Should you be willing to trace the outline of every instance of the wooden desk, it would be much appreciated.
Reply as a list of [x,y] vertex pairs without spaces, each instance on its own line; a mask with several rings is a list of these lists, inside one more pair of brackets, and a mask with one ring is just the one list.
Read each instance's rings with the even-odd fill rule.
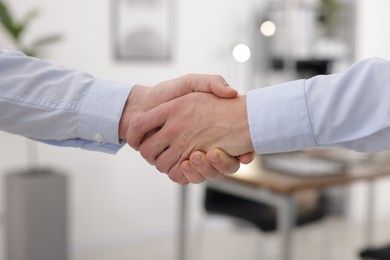
[[317,189],[326,188],[332,186],[342,185],[361,180],[374,180],[374,179],[390,175],[390,163],[370,163],[348,164],[347,165],[345,170],[339,174],[330,176],[324,176],[304,177],[263,169],[261,166],[260,158],[258,157],[251,164],[233,175],[226,175],[224,181],[232,181],[260,188],[265,188],[276,193],[283,194],[289,194],[306,189]]
[[[208,182],[208,185],[212,188],[273,205],[278,209],[278,231],[281,235],[281,260],[290,260],[292,255],[292,232],[295,221],[295,207],[292,195],[296,192],[308,189],[325,189],[331,187],[353,183],[357,181],[367,181],[369,189],[367,200],[367,204],[366,230],[365,235],[367,247],[372,243],[373,231],[374,193],[373,183],[377,178],[381,178],[390,175],[390,163],[379,163],[353,164],[347,165],[346,171],[338,175],[325,177],[299,177],[278,172],[262,169],[259,156],[249,165],[244,167],[237,173],[233,175],[228,175],[222,180]],[[188,187],[182,187],[181,192],[181,203],[179,235],[178,248],[179,246],[178,260],[187,260],[186,250],[187,242],[187,197]]]

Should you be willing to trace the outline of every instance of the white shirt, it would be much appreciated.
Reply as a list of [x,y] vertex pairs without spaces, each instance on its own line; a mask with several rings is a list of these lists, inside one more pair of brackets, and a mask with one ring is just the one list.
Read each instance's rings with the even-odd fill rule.
[[300,150],[317,147],[341,147],[363,152],[371,152],[384,150],[390,148],[390,62],[374,58],[357,63],[343,73],[324,76],[317,76],[307,80],[298,80],[278,85],[254,90],[249,92],[247,96],[247,107],[250,131],[252,140],[256,153],[269,153]]
[[115,153],[123,144],[118,137],[118,128],[124,105],[132,88],[132,85],[112,81],[97,79],[83,71],[59,69],[44,61],[26,56],[19,52],[7,50],[0,47],[0,130],[21,135],[55,145],[77,147],[111,153]]

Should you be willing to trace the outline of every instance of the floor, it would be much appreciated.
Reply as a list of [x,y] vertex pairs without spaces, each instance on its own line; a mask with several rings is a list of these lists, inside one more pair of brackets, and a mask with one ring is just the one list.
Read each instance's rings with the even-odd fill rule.
[[[239,227],[229,222],[229,224],[215,228],[204,227],[196,236],[191,238],[191,250],[189,260],[213,260],[217,259],[232,260],[260,259],[269,260],[274,260],[278,259],[278,242],[276,234],[261,234],[247,227]],[[364,243],[363,226],[346,222],[345,219],[333,217],[335,218],[328,218],[324,223],[312,225],[297,229],[294,234],[294,255],[293,259],[327,260],[331,259],[338,260],[354,260],[359,259],[357,253]],[[102,251],[95,253],[75,255],[71,260],[119,260],[140,259],[144,260],[167,259],[175,259],[175,240],[163,240],[135,246],[129,245],[125,248],[119,248],[113,251]],[[375,237],[374,241],[376,245],[390,243],[390,220],[375,224]]]

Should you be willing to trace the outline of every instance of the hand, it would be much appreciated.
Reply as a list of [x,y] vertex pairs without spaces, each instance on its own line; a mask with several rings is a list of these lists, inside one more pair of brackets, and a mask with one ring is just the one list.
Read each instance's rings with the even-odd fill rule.
[[211,149],[207,154],[198,151],[191,154],[189,160],[185,160],[181,165],[181,173],[176,174],[176,179],[178,183],[182,184],[193,183],[195,184],[200,183],[206,180],[214,180],[223,178],[227,174],[232,174],[238,171],[240,166],[240,162],[244,164],[250,163],[254,158],[254,153],[248,153],[237,157],[228,155],[223,151],[219,149]]
[[192,153],[196,151],[200,151],[207,152],[214,148],[219,148],[225,151],[231,156],[236,156],[253,152],[253,147],[250,137],[246,111],[246,97],[242,96],[230,99],[222,99],[209,94],[201,93],[192,93],[166,103],[144,114],[139,119],[137,131],[128,131],[127,140],[134,140],[138,138],[137,133],[143,133],[156,132],[140,143],[140,151],[142,156],[150,163],[155,165],[159,171],[168,173],[170,178],[174,181],[185,184],[185,180],[180,169],[180,164],[189,158]]
[[[225,80],[219,76],[190,74],[185,76],[164,82],[159,84],[153,88],[149,88],[141,86],[135,86],[132,91],[124,108],[119,128],[119,136],[123,139],[128,131],[129,125],[133,125],[132,129],[136,129],[138,118],[145,112],[160,104],[189,93],[197,91],[206,92],[211,92],[220,97],[227,98],[231,98],[237,96],[237,91],[229,87]],[[203,178],[209,179],[213,179],[217,176],[232,172],[239,168],[239,162],[236,157],[230,157],[221,151],[217,151],[221,160],[217,162],[213,162],[205,160],[200,164],[193,164],[192,171],[187,169],[187,174],[195,175],[202,173]],[[133,148],[138,149],[140,140],[144,138],[145,133],[138,132],[138,139],[129,140],[129,143]],[[182,184],[188,183],[189,179],[184,179]],[[201,154],[202,158],[207,155],[200,152],[196,154]]]
[[124,139],[128,130],[130,124],[132,127],[132,131],[137,131],[137,133],[133,133],[133,139],[127,140],[130,146],[137,150],[141,141],[144,137],[145,133],[139,132],[137,130],[139,123],[139,117],[145,112],[161,104],[192,92],[204,92],[213,93],[217,96],[223,98],[232,98],[237,96],[238,92],[229,86],[223,77],[216,75],[189,74],[184,76],[157,84],[155,87],[151,88],[138,85],[134,86],[125,105],[119,125],[119,138]]

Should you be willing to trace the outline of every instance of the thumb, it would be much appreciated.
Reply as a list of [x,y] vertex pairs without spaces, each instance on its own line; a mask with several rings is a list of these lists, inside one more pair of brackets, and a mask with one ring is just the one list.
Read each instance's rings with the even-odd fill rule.
[[239,160],[241,162],[239,163],[248,164],[254,160],[255,156],[256,155],[252,152],[248,152],[250,153],[243,154],[239,156]]
[[233,98],[237,96],[238,94],[237,90],[233,89],[226,81],[222,76],[216,75],[199,75],[193,74],[195,75],[189,75],[187,76],[193,79],[188,82],[192,83],[192,85],[190,86],[193,91],[200,92],[205,92],[212,93],[219,97],[224,98]]
[[237,96],[238,94],[237,90],[236,90],[231,87],[227,83],[223,85],[221,84],[214,84],[210,85],[210,89],[212,93],[221,98],[233,98]]
[[223,77],[216,75],[189,74],[184,76],[170,80],[162,82],[158,84],[152,89],[153,97],[153,107],[163,103],[187,94],[194,92],[201,92],[212,93],[219,97],[224,98],[232,98],[237,97],[238,93],[235,89],[231,88]]

